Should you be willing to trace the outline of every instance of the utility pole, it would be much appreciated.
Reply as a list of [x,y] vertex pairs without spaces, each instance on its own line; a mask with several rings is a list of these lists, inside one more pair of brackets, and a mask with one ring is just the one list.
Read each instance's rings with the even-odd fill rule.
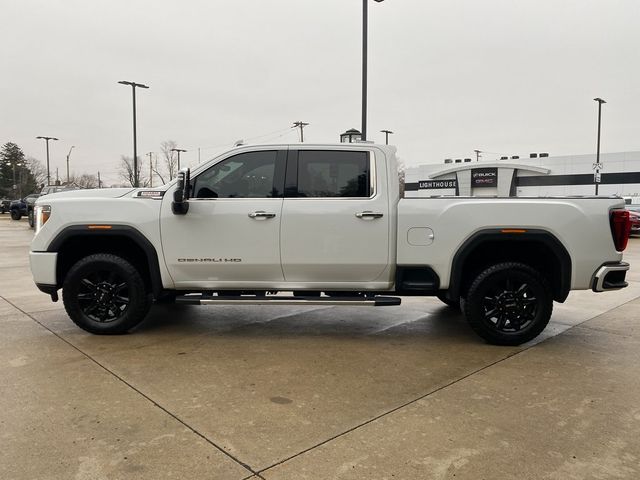
[[100,173],[98,170],[97,174],[98,182],[98,187],[99,189],[103,187],[101,187],[101,182]]
[[59,185],[60,184],[59,179],[58,167],[56,167],[56,185]]
[[42,139],[46,141],[46,147],[47,169],[47,186],[51,185],[50,184],[50,170],[49,151],[49,141],[52,140],[56,141],[60,139],[54,137],[40,136],[39,136],[35,138],[38,139]]
[[150,88],[143,84],[139,84],[134,82],[126,81],[119,81],[118,84],[128,85],[132,87],[133,109],[133,151],[134,183],[134,187],[139,187],[138,169],[137,158],[137,144],[136,121],[136,87],[147,89]]
[[66,157],[66,181],[68,185],[70,179],[69,168],[69,161],[71,153],[71,152],[75,146],[71,146],[69,152]]
[[381,130],[382,133],[385,133],[385,144],[388,145],[389,143],[389,134],[393,134],[395,132],[388,130]]
[[603,167],[600,163],[600,147],[601,125],[601,112],[602,104],[607,102],[600,98],[594,98],[594,101],[598,102],[598,116],[597,139],[597,149],[596,164],[594,165],[595,171],[594,179],[595,187],[595,195],[598,196],[598,188],[601,181],[600,174],[600,169]]
[[300,130],[300,140],[302,144],[304,141],[303,131],[304,127],[309,125],[309,123],[307,123],[300,121],[298,121],[293,123],[293,128],[299,128]]
[[177,152],[177,162],[178,172],[180,169],[180,153],[183,152],[187,152],[187,150],[174,148],[175,149],[171,149],[172,152]]
[[149,169],[150,167],[149,174],[150,174],[149,181],[149,187],[153,187],[153,173],[152,156],[153,152],[149,152],[145,155],[149,157]]
[[480,154],[482,153],[480,150],[476,149],[474,151],[476,154],[476,161],[478,162],[480,158]]

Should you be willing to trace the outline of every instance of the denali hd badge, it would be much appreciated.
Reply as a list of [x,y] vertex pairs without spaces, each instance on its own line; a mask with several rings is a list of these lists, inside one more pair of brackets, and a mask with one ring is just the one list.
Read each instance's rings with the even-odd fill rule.
[[238,258],[179,258],[176,260],[180,263],[237,263],[242,262],[242,259]]

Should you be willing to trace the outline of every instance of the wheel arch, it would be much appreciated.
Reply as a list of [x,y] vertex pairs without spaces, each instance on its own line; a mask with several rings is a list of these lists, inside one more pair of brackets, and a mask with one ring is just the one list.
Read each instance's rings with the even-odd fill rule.
[[147,286],[156,299],[162,294],[162,282],[157,251],[151,242],[136,228],[126,225],[110,225],[110,229],[90,229],[88,225],[72,225],[59,232],[48,247],[46,251],[59,253],[56,269],[57,287],[61,286],[68,271],[79,259],[94,253],[110,253],[118,255],[126,259],[139,268]]
[[487,229],[476,232],[464,242],[454,255],[452,262],[448,296],[455,299],[463,296],[465,291],[478,273],[485,268],[498,262],[511,261],[521,262],[539,270],[548,280],[552,290],[554,300],[564,302],[569,294],[571,283],[572,262],[568,251],[556,236],[545,230],[508,228],[510,229]]

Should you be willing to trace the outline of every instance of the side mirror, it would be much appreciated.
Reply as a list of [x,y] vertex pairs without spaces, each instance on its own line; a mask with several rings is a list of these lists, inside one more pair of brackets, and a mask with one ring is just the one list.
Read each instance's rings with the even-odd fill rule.
[[189,206],[188,200],[190,196],[191,187],[190,182],[190,169],[183,169],[178,172],[176,188],[173,194],[172,211],[174,215],[184,215],[188,212]]

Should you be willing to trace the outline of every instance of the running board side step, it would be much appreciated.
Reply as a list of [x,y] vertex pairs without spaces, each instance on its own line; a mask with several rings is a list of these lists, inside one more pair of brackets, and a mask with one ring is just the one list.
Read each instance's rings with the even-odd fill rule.
[[276,305],[331,305],[354,306],[396,306],[401,304],[401,299],[397,297],[376,296],[372,297],[328,297],[312,296],[306,297],[294,296],[217,296],[194,294],[177,296],[175,302],[178,304],[201,305],[265,305],[269,304]]

